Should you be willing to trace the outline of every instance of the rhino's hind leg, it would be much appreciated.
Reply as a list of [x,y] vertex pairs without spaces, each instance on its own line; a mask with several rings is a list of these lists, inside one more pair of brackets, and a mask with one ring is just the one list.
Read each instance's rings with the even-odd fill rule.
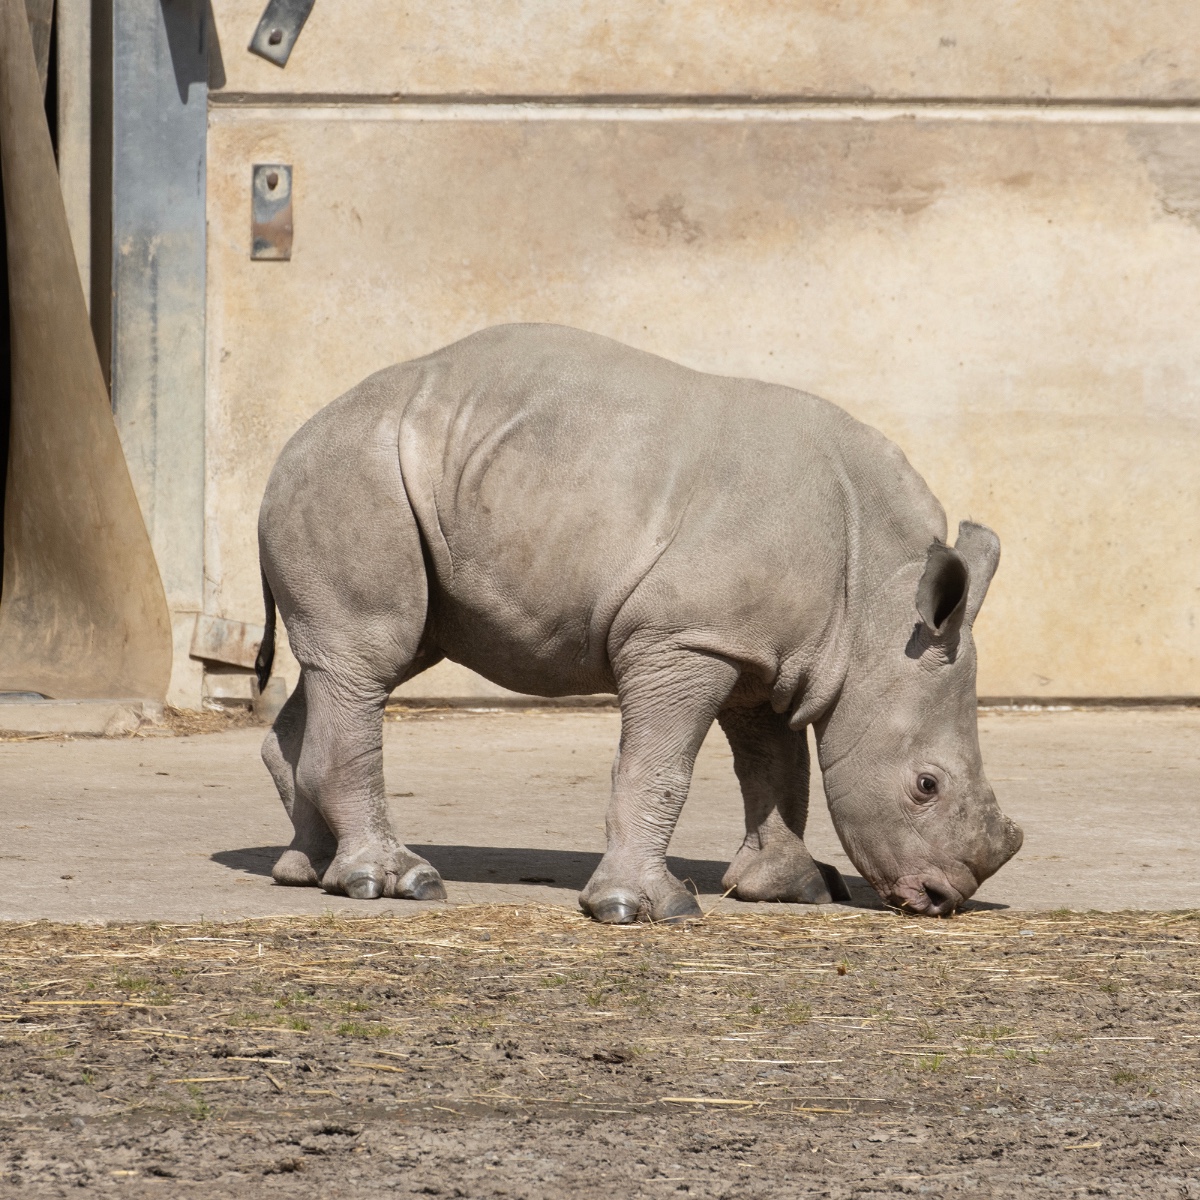
[[306,796],[296,790],[296,772],[306,723],[305,682],[302,672],[299,683],[278,715],[262,746],[262,757],[275,783],[294,830],[292,842],[275,864],[272,875],[276,883],[294,886],[319,886],[324,873],[337,852],[337,841],[320,813]]
[[814,861],[803,840],[808,810],[810,759],[805,728],[796,732],[788,727],[786,714],[776,714],[768,704],[750,709],[727,709],[717,716],[730,744],[744,801],[746,836],[724,877],[722,885],[742,900],[814,903],[844,902],[851,897],[836,867]]
[[382,717],[387,698],[396,684],[437,657],[427,640],[428,586],[418,530],[397,465],[395,431],[368,407],[369,422],[358,421],[352,411],[309,426],[292,440],[273,473],[260,518],[260,551],[264,569],[304,680],[263,751],[292,817],[297,837],[274,871],[282,882],[309,883],[355,898],[445,899],[445,890],[437,870],[402,844],[390,824],[384,787]]
[[675,651],[668,656],[652,649],[628,655],[638,666],[628,674],[618,671],[622,716],[620,747],[613,770],[613,789],[606,822],[607,850],[579,899],[582,910],[601,922],[622,924],[640,920],[675,922],[702,915],[696,897],[667,869],[665,853],[690,786],[694,759],[718,709],[738,679],[734,665],[708,655]]
[[[364,900],[385,896],[421,899],[445,899],[445,890],[437,871],[424,859],[408,850],[394,836],[387,817],[383,795],[380,715],[367,712],[362,719],[369,732],[373,719],[378,745],[378,798],[347,809],[327,776],[314,786],[311,761],[307,765],[306,786],[332,806],[337,814],[332,826],[300,781],[306,729],[312,729],[313,747],[336,753],[336,739],[330,739],[328,717],[321,717],[321,700],[315,722],[310,711],[311,672],[302,671],[300,683],[280,714],[263,745],[263,759],[271,773],[294,828],[293,841],[276,863],[271,873],[276,883],[294,886],[322,886],[326,891],[339,892]],[[361,783],[370,791],[376,784],[369,769]],[[354,701],[340,705],[340,717],[354,712]]]
[[359,670],[317,671],[307,668],[305,674],[306,726],[296,773],[297,797],[308,795],[336,840],[336,852],[320,878],[323,890],[360,899],[387,897],[427,900],[447,898],[439,873],[426,860],[406,848],[393,833],[387,811],[382,762],[382,714],[391,688],[384,684],[367,685],[360,671],[364,664],[356,664]]

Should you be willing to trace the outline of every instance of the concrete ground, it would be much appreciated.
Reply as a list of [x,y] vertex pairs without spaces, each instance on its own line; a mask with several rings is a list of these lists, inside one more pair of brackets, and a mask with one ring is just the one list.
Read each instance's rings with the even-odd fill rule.
[[[0,919],[183,921],[290,913],[411,911],[423,906],[401,901],[360,902],[272,884],[270,869],[291,828],[257,754],[263,730],[247,728],[212,734],[0,743],[6,887],[0,893]],[[1002,805],[1026,830],[1024,850],[976,895],[980,902],[1017,909],[1172,909],[1200,906],[1200,709],[983,713],[979,722],[985,762]],[[388,789],[397,831],[442,871],[452,902],[544,902],[572,905],[603,850],[604,806],[620,718],[612,709],[430,712],[389,721],[384,732]],[[727,745],[715,729],[698,760],[693,790],[671,848],[675,873],[696,883],[707,907],[718,902],[720,877],[741,836],[741,808]],[[848,875],[858,904],[873,897],[841,853],[815,779],[809,846]]]

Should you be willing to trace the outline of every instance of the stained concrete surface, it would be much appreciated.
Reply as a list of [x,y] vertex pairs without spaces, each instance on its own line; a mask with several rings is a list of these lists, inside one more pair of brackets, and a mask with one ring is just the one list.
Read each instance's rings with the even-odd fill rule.
[[888,6],[780,0],[734,5],[718,0],[687,0],[667,5],[648,5],[637,0],[532,0],[508,0],[482,8],[462,0],[397,4],[388,0],[359,0],[353,5],[322,4],[313,9],[285,71],[254,55],[240,52],[261,16],[262,0],[212,0],[222,79],[209,82],[216,94],[361,98],[509,96],[797,98],[1080,99],[1194,99],[1200,89],[1200,13],[1182,0],[1163,0],[1135,6],[1113,0],[1058,4],[1021,0],[986,7],[970,0],[891,0]]
[[[277,888],[268,874],[291,829],[257,753],[263,730],[251,728],[206,735],[8,742],[0,745],[0,812],[5,830],[0,918],[70,921],[219,919],[285,913],[412,911],[424,906],[402,901],[357,902],[308,889]],[[1200,709],[982,713],[979,733],[990,778],[1003,806],[1027,831],[1022,853],[979,890],[977,901],[1017,909],[1173,909],[1200,906]],[[550,903],[572,905],[603,849],[604,806],[620,718],[614,710],[448,711],[406,717],[385,726],[386,775],[394,821],[402,837],[443,871],[451,903]],[[719,900],[719,877],[741,837],[741,808],[727,745],[715,729],[700,752],[692,792],[671,847],[673,870],[696,885],[706,906],[740,907],[734,899]],[[874,901],[841,852],[815,778],[809,847],[849,875],[857,904]]]
[[[1004,559],[976,625],[980,694],[995,697],[1163,697],[1193,694],[1200,671],[1196,618],[1200,570],[1189,513],[1200,511],[1199,341],[1193,316],[1200,306],[1200,128],[1196,110],[1016,108],[1008,104],[880,112],[691,104],[679,108],[477,104],[311,104],[311,97],[282,104],[217,104],[209,111],[204,610],[237,621],[263,621],[255,513],[276,456],[305,419],[375,370],[429,353],[489,324],[541,320],[579,327],[700,370],[788,385],[823,396],[893,439],[945,507],[951,531],[967,516],[999,534]],[[297,197],[293,260],[268,267],[250,258],[247,186],[253,162],[292,163]],[[405,688],[429,697],[471,695],[430,671]],[[275,668],[293,684],[298,669],[282,642]],[[261,64],[280,87],[298,86],[288,71]],[[321,43],[316,29],[306,28],[296,56]],[[172,704],[199,705],[200,697],[173,692]]]

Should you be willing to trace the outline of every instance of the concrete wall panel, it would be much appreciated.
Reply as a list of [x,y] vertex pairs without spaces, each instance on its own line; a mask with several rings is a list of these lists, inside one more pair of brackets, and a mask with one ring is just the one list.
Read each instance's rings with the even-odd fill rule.
[[[995,526],[1004,544],[1002,566],[978,625],[982,695],[1157,696],[1200,693],[1200,342],[1194,334],[1200,291],[1200,124],[1109,119],[899,119],[879,122],[698,114],[561,119],[468,119],[463,110],[364,107],[294,111],[213,109],[209,139],[207,613],[260,622],[254,515],[274,456],[305,417],[370,372],[499,321],[554,320],[602,332],[701,369],[754,376],[809,389],[839,403],[895,438],[943,501],[952,521],[969,516]],[[295,241],[290,263],[251,262],[249,255],[250,172],[254,161],[294,164]]]
[[985,5],[976,0],[715,0],[503,0],[488,4],[465,0],[399,5],[390,0],[318,1],[285,70],[244,52],[263,10],[263,0],[213,0],[229,93],[269,94],[540,96],[784,96],[825,98],[1194,99],[1200,92],[1200,8],[1183,0],[1013,0]]

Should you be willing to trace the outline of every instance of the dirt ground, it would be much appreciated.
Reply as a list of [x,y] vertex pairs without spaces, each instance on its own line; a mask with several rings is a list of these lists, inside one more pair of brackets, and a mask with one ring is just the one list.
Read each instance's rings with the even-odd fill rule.
[[0,929],[0,1188],[7,1194],[244,1197],[273,1195],[503,1197],[865,1197],[881,1195],[1200,1197],[1200,913],[1012,914],[979,909],[945,922],[854,910],[717,914],[682,928],[598,926],[561,907],[453,906],[408,917],[291,917],[196,925],[61,926],[39,921]]

